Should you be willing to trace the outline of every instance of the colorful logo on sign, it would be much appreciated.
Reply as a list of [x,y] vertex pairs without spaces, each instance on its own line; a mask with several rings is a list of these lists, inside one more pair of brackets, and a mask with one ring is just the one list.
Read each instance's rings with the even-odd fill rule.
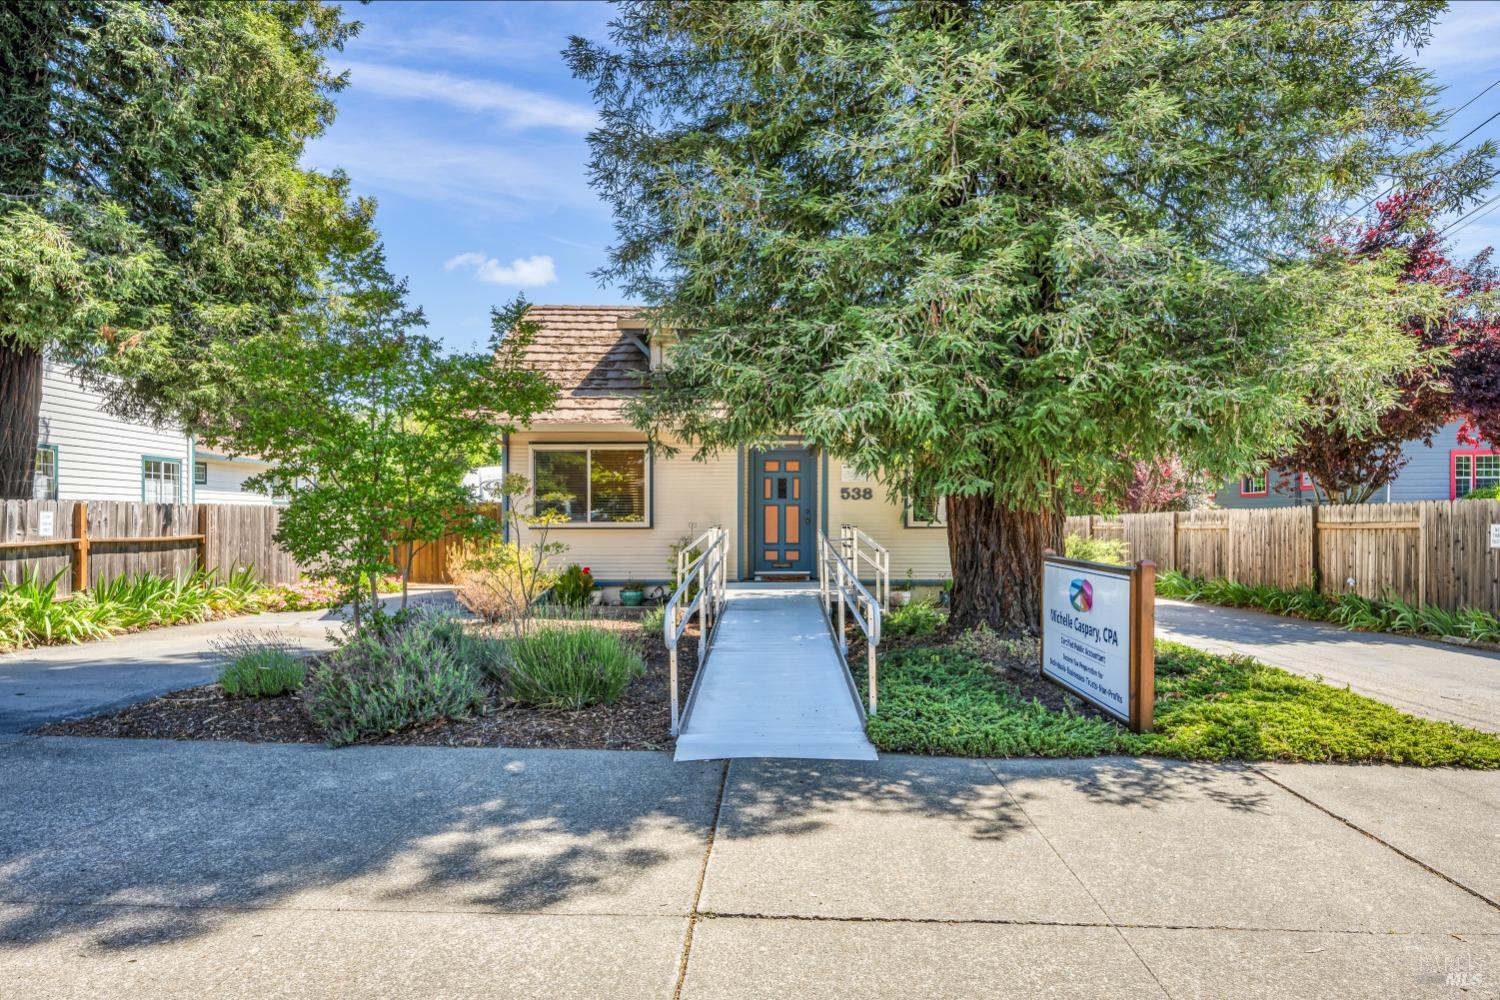
[[1093,602],[1093,589],[1091,584],[1087,579],[1075,578],[1070,582],[1070,603],[1075,610],[1082,612],[1087,612],[1091,610]]

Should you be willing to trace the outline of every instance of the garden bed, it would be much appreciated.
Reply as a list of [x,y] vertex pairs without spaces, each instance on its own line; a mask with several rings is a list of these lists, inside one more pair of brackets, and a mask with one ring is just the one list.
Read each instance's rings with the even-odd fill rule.
[[[575,711],[542,710],[510,701],[493,682],[488,682],[485,706],[471,719],[441,721],[360,742],[387,745],[653,750],[671,749],[668,654],[659,631],[646,632],[637,619],[622,617],[591,620],[591,626],[624,632],[636,641],[646,664],[646,673],[631,680],[621,698],[613,704],[599,704]],[[49,724],[36,731],[44,735],[297,743],[320,743],[324,740],[305,715],[299,694],[268,698],[230,698],[215,683],[173,692],[130,707],[82,719]],[[696,629],[688,630],[678,647],[680,696],[685,702],[696,668]]]

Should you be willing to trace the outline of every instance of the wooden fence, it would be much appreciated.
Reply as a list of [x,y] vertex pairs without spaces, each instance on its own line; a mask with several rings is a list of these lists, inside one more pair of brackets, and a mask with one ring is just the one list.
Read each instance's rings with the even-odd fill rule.
[[203,567],[226,575],[234,570],[251,566],[262,580],[273,583],[294,582],[301,574],[296,562],[273,540],[280,509],[272,505],[177,505],[111,501],[32,501],[0,501],[0,578],[11,583],[34,571],[45,580],[61,572],[57,589],[63,595],[121,576],[148,573],[173,577]]
[[1396,596],[1453,610],[1469,606],[1500,614],[1500,549],[1490,548],[1491,526],[1500,524],[1500,501],[1465,500],[1363,505],[1323,505],[1251,510],[1211,510],[1175,513],[1068,517],[1065,532],[1086,537],[1124,540],[1130,560],[1152,560],[1160,570],[1175,569],[1196,577],[1291,588],[1315,583],[1329,595],[1352,591],[1366,597]]

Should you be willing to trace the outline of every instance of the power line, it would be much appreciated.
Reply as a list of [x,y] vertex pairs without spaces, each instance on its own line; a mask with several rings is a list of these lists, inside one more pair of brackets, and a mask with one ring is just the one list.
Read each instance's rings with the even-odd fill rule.
[[1500,207],[1500,194],[1497,194],[1471,211],[1466,215],[1456,219],[1441,231],[1439,235],[1456,234],[1474,223],[1487,216]]

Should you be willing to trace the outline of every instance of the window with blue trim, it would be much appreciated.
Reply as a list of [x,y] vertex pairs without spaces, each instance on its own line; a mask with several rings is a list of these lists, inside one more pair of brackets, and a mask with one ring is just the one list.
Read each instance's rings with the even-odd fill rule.
[[182,502],[182,464],[180,460],[149,458],[142,458],[142,502],[153,503],[177,504]]

